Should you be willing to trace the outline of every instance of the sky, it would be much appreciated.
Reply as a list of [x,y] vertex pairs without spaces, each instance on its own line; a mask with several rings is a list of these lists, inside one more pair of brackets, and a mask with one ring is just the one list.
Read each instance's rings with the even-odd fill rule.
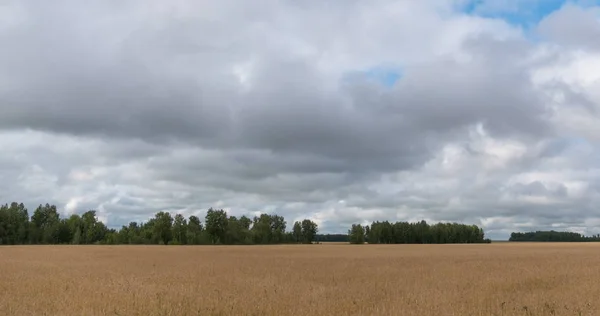
[[345,233],[352,223],[366,224],[376,220],[454,222],[480,225],[491,239],[507,239],[511,232],[553,229],[579,232],[588,235],[600,232],[600,1],[510,0],[336,0],[194,1],[190,0],[62,1],[0,1],[0,203],[23,202],[32,211],[41,203],[55,204],[64,216],[93,209],[108,226],[117,228],[132,221],[144,221],[160,210],[203,217],[209,207],[222,208],[235,216],[273,213],[285,216],[289,227],[294,221],[309,218],[318,223],[322,233]]

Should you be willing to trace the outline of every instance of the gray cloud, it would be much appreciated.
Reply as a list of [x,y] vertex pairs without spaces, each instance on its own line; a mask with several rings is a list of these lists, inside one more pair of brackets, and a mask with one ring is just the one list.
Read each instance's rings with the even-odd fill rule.
[[[261,6],[235,2],[86,2],[59,1],[41,5],[31,2],[8,2],[0,14],[12,17],[0,23],[0,41],[10,44],[0,51],[0,143],[5,153],[0,159],[0,176],[13,180],[0,184],[0,199],[24,201],[31,207],[43,202],[57,203],[66,213],[95,208],[112,227],[144,219],[160,209],[198,215],[211,206],[228,208],[231,213],[278,212],[292,220],[309,216],[321,223],[323,231],[344,232],[351,222],[376,219],[465,221],[490,227],[492,236],[503,237],[523,223],[533,227],[589,227],[598,215],[591,206],[597,201],[599,177],[582,175],[583,170],[597,167],[598,149],[591,138],[598,100],[588,75],[571,78],[575,50],[595,51],[590,35],[570,36],[583,28],[593,33],[593,8],[565,7],[539,23],[547,42],[530,42],[519,29],[501,21],[460,15],[452,1],[392,2],[381,0],[378,5],[359,3],[273,1]],[[359,75],[380,68],[400,69],[401,77],[391,88]],[[569,21],[570,29],[558,27]]]
[[597,7],[587,8],[573,4],[566,4],[562,9],[553,13],[540,22],[538,27],[538,31],[541,35],[558,44],[565,45],[581,49],[591,49],[596,50],[600,49],[600,43],[596,40],[600,35],[600,24],[597,19],[600,15],[600,8]]

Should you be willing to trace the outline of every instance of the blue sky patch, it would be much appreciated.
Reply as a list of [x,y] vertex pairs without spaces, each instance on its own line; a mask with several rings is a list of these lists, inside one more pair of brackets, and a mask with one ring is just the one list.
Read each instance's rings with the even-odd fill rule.
[[350,72],[344,77],[343,81],[350,82],[356,80],[361,81],[365,80],[375,82],[389,88],[393,87],[402,77],[403,74],[401,69],[399,67],[391,66],[377,66],[363,70],[359,70]]
[[[545,17],[557,10],[570,1],[564,0],[475,0],[471,0],[463,8],[463,12],[473,15],[489,18],[498,18],[504,20],[513,25],[517,25],[525,29],[529,29],[537,24]],[[595,2],[600,2],[600,0]]]
[[367,76],[367,78],[374,80],[388,87],[392,87],[402,76],[402,72],[398,69],[390,68],[380,68],[376,67],[368,70],[363,73]]

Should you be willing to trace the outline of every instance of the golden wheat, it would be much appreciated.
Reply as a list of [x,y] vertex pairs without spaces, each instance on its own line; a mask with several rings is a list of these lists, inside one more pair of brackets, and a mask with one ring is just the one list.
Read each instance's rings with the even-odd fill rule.
[[30,246],[0,247],[0,315],[315,315],[599,315],[600,273],[600,244],[550,243],[504,244],[485,245],[349,245],[345,244],[246,246]]

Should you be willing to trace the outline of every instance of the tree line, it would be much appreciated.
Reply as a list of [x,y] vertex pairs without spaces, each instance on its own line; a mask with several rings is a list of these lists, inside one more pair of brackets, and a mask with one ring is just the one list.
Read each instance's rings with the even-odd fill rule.
[[317,234],[315,237],[315,241],[320,242],[349,242],[349,238],[348,234]]
[[586,236],[579,233],[571,232],[561,232],[552,230],[550,231],[546,231],[524,232],[526,233],[518,232],[512,232],[509,241],[520,242],[596,242],[600,241],[600,235]]
[[0,204],[0,245],[35,244],[135,244],[190,245],[224,244],[231,245],[270,244],[297,243],[310,244],[314,242],[348,242],[354,244],[431,244],[458,243],[490,243],[490,239],[485,239],[483,230],[477,226],[454,223],[441,223],[430,225],[424,221],[412,223],[402,222],[376,221],[369,225],[353,224],[346,234],[318,234],[318,225],[309,219],[294,222],[289,232],[286,220],[281,216],[273,214],[261,214],[252,218],[245,216],[229,216],[225,210],[211,208],[206,212],[203,223],[198,216],[192,215],[187,218],[180,214],[172,215],[168,212],[159,212],[147,221],[140,223],[133,221],[119,229],[110,229],[97,218],[96,211],[91,210],[81,214],[74,214],[62,219],[55,205],[39,205],[30,217],[23,203]]
[[439,223],[431,225],[424,221],[410,223],[401,221],[394,223],[387,221],[378,221],[374,222],[370,225],[353,224],[348,233],[350,243],[357,244],[361,244],[367,242],[370,244],[436,244],[459,243],[491,243],[491,240],[485,238],[483,229],[475,225],[470,225],[455,223]]
[[14,202],[10,204],[0,205],[0,245],[35,244],[154,244],[177,245],[230,244],[248,245],[254,244],[304,243],[311,244],[317,236],[318,225],[309,219],[294,222],[291,231],[286,231],[287,224],[283,216],[264,214],[250,218],[246,216],[228,216],[227,211],[210,208],[207,212],[203,223],[199,217],[193,215],[186,218],[180,214],[173,216],[168,212],[159,212],[147,221],[142,223],[132,222],[118,229],[110,229],[97,218],[96,211],[90,210],[80,215],[75,213],[67,218],[62,218],[55,205],[39,205],[30,217],[27,208],[21,203]]

